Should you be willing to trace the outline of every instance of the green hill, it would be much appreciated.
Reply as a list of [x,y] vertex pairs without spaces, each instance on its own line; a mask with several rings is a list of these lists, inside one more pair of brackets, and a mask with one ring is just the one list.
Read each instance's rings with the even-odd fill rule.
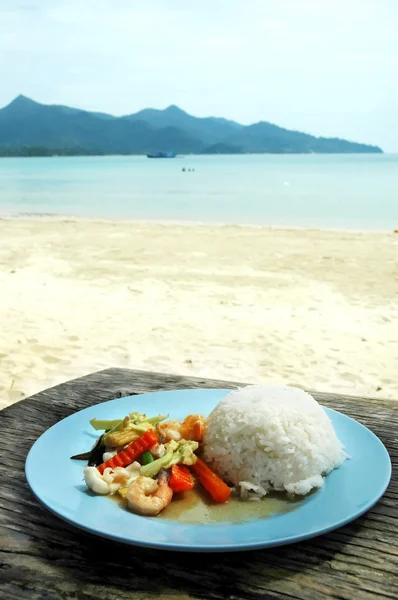
[[8,105],[0,110],[0,156],[7,156],[62,154],[141,154],[171,151],[181,154],[200,153],[365,153],[383,152],[379,147],[337,139],[316,137],[300,132],[287,130],[267,122],[262,122],[248,126],[224,119],[215,117],[199,118],[192,116],[175,106],[171,106],[164,110],[145,109],[135,114],[117,117],[103,113],[91,112],[59,105],[44,105],[20,95]]

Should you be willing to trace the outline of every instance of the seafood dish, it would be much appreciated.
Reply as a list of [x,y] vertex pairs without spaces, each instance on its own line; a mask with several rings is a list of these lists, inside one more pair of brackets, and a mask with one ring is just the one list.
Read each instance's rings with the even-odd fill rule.
[[236,499],[242,504],[261,503],[271,493],[277,492],[292,496],[302,497],[323,485],[325,476],[340,465],[348,458],[325,411],[310,394],[294,387],[261,385],[247,387],[227,393],[208,416],[196,413],[179,420],[164,414],[150,416],[136,412],[110,420],[91,419],[90,424],[100,434],[94,446],[89,452],[72,456],[74,460],[88,461],[83,470],[84,481],[91,493],[118,498],[127,509],[141,516],[158,517],[177,499],[199,488],[202,497],[218,505],[225,505]]

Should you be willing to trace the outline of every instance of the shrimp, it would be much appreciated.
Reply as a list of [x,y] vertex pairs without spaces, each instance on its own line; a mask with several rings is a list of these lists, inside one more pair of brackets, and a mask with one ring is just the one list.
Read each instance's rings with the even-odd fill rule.
[[127,496],[128,507],[135,512],[141,515],[150,516],[157,516],[172,500],[173,492],[169,486],[167,473],[161,471],[157,481],[140,475],[133,484],[128,489]]
[[157,431],[163,441],[166,442],[173,440],[178,441],[182,439],[181,432],[180,434],[181,423],[177,420],[172,420],[164,423],[158,423],[157,427]]
[[178,441],[182,439],[188,440],[201,441],[204,435],[205,417],[199,414],[191,414],[186,417],[182,423],[177,420],[173,420],[163,423],[159,423],[157,426],[157,430],[163,442],[167,442],[173,440]]
[[199,414],[191,414],[186,417],[181,426],[180,431],[183,438],[188,440],[201,441],[204,435],[205,417]]

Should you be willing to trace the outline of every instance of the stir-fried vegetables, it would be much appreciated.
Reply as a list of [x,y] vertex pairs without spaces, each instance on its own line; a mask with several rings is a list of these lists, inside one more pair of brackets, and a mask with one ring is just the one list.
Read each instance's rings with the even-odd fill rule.
[[[146,423],[153,427],[158,423],[168,418],[168,415],[158,415],[154,417],[149,418],[143,413],[133,412],[128,415],[128,417],[131,423],[136,424],[142,423]],[[90,420],[90,423],[95,430],[111,430],[115,428],[122,423],[123,419],[115,419],[113,420],[99,419],[94,418]]]
[[169,485],[173,492],[177,493],[190,490],[194,488],[194,482],[189,470],[186,466],[180,464],[176,464],[171,467],[170,472]]
[[[149,417],[143,413],[133,412],[121,419],[93,419],[89,422],[95,430],[103,432],[92,450],[71,458],[90,461],[84,472],[85,481],[89,488],[96,493],[107,495],[117,493],[126,501],[128,507],[138,514],[152,516],[157,514],[167,506],[175,493],[192,490],[199,482],[216,502],[224,503],[230,498],[231,489],[195,454],[201,450],[199,445],[204,435],[206,421],[203,415],[196,414],[188,415],[183,422],[177,420],[165,421],[169,415],[160,415]],[[197,477],[192,476],[191,469]]]
[[146,430],[145,428],[141,427],[132,427],[120,431],[116,431],[109,433],[106,437],[106,443],[108,447],[112,448],[121,447],[126,445],[139,438]]
[[[110,424],[114,423],[114,426],[107,431],[104,435],[104,442],[109,447],[119,447],[131,442],[138,438],[142,434],[149,429],[154,428],[157,424],[166,419],[169,415],[158,415],[154,417],[147,418],[146,414],[135,412],[131,413],[122,420],[107,423]],[[106,424],[106,421],[102,421],[101,424]]]
[[193,469],[199,480],[208,493],[212,496],[215,501],[221,503],[226,502],[229,498],[231,493],[231,489],[203,462],[199,457],[194,464]]
[[103,440],[103,434],[98,439],[93,447],[90,451],[72,456],[71,459],[80,460],[88,460],[88,466],[96,466],[102,463],[103,459],[103,455],[105,448]]
[[121,419],[111,420],[98,420],[100,419],[93,418],[90,422],[90,423],[95,430],[110,430],[118,426],[122,421]]
[[142,465],[146,465],[153,462],[154,460],[152,453],[149,451],[147,451],[143,453],[141,457],[141,463]]
[[158,440],[153,430],[149,429],[139,438],[130,444],[124,449],[108,460],[97,467],[98,471],[102,474],[106,468],[126,467],[133,462],[158,442]]
[[123,499],[126,499],[128,490],[128,486],[123,486],[118,489],[117,492]]
[[165,443],[166,454],[160,458],[147,465],[141,467],[140,475],[147,477],[155,477],[161,469],[168,469],[174,464],[182,463],[180,464],[190,465],[194,464],[197,459],[196,455],[194,453],[198,448],[198,443],[194,441],[182,440],[177,442],[173,440],[166,444]]

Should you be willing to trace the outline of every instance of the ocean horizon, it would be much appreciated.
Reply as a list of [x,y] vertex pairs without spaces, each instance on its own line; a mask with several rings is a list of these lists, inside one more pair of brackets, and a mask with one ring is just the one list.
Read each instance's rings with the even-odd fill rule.
[[40,158],[0,158],[0,215],[8,217],[63,217],[215,224],[235,224],[259,226],[388,231],[398,228],[398,154],[290,155],[261,155],[179,156],[173,159],[148,159],[143,156],[62,157]]

